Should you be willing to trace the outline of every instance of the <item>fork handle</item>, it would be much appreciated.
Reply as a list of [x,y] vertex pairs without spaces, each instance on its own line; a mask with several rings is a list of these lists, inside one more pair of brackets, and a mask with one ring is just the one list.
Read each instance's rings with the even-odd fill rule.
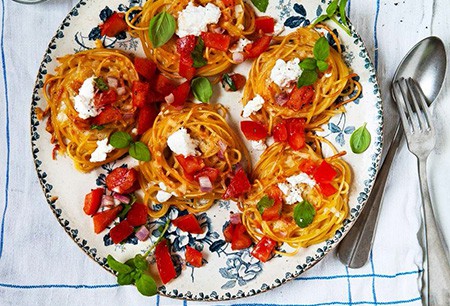
[[424,250],[426,254],[424,257],[424,271],[423,278],[424,284],[422,293],[424,305],[448,305],[450,302],[450,268],[448,258],[448,248],[436,221],[432,207],[427,177],[427,157],[419,159],[418,165],[419,169],[419,176],[423,207],[424,219],[422,233],[425,231],[424,244]]

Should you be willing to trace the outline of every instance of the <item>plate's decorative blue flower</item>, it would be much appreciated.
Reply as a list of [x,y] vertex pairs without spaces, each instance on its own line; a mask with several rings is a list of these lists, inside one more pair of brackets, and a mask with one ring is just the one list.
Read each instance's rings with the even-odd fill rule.
[[262,267],[261,262],[252,256],[250,254],[249,250],[245,249],[237,253],[231,254],[228,257],[226,263],[227,266],[219,269],[221,276],[226,279],[230,279],[220,288],[224,289],[228,289],[233,288],[237,285],[242,286],[246,285],[248,282],[256,278],[258,274],[262,271]]
[[291,16],[285,20],[284,25],[287,27],[292,28],[296,28],[301,26],[304,27],[310,25],[310,21],[307,17],[307,13],[306,10],[302,4],[295,3],[293,7],[294,12],[295,12],[300,15],[298,16]]

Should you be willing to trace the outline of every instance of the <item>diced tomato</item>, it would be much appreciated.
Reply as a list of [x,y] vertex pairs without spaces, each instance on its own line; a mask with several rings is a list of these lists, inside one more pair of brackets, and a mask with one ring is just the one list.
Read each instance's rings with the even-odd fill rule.
[[238,73],[235,73],[233,74],[228,75],[232,82],[234,86],[234,89],[230,87],[230,85],[225,81],[224,80],[224,76],[222,76],[222,83],[226,91],[237,91],[241,89],[245,86],[246,80],[245,76],[242,75]]
[[270,36],[264,35],[256,40],[252,43],[247,45],[244,47],[245,57],[248,58],[254,58],[258,57],[258,56],[269,48],[272,37]]
[[177,51],[180,55],[184,56],[189,55],[189,57],[191,53],[194,50],[196,45],[197,39],[195,35],[187,35],[185,36],[177,39],[176,45]]
[[241,130],[246,138],[249,140],[261,140],[267,137],[267,131],[266,127],[262,124],[258,122],[252,121],[242,121],[240,124]]
[[115,244],[119,244],[120,243],[132,234],[134,230],[133,226],[130,224],[128,220],[122,220],[120,223],[113,227],[110,231],[110,236],[112,240]]
[[122,119],[122,115],[120,111],[117,109],[111,106],[107,106],[102,110],[100,114],[95,117],[94,117],[92,122],[96,125],[102,125],[114,122],[116,122]]
[[149,80],[153,78],[155,74],[157,68],[155,63],[149,59],[145,58],[135,57],[134,59],[134,63],[136,70],[140,76],[142,76],[144,79]]
[[205,46],[211,48],[222,51],[228,51],[230,45],[231,39],[230,35],[223,34],[210,32],[202,32],[201,34],[201,38],[202,38],[205,44]]
[[274,201],[274,204],[270,207],[265,208],[262,215],[262,219],[266,221],[276,220],[280,218],[282,206],[282,202],[280,201]]
[[264,33],[273,33],[274,31],[275,22],[273,18],[268,16],[260,16],[262,17],[257,17],[255,20],[255,27],[257,31],[261,30]]
[[324,182],[330,182],[337,174],[336,170],[328,163],[324,160],[322,162],[317,168],[314,174],[313,173],[313,177],[317,183]]
[[131,207],[131,208],[128,212],[126,218],[130,224],[134,227],[142,225],[146,223],[147,221],[148,214],[148,210],[147,205],[140,203],[134,203]]
[[122,167],[120,167],[111,171],[106,177],[105,181],[108,189],[115,192],[122,194],[126,194],[132,192],[137,181],[138,175],[137,171],[133,168],[130,169]]
[[86,194],[84,202],[84,206],[83,208],[84,212],[88,215],[92,215],[97,212],[100,206],[103,194],[104,194],[104,188],[98,188],[97,189],[93,189],[90,193]]
[[320,188],[322,194],[327,197],[332,195],[336,193],[337,191],[337,190],[332,184],[325,182],[319,182],[318,184]]
[[154,254],[160,278],[163,284],[167,283],[171,280],[176,277],[176,273],[175,269],[167,244],[167,240],[164,239],[157,244],[155,250]]
[[283,142],[287,141],[288,137],[288,133],[286,121],[282,120],[284,121],[282,121],[275,125],[272,132],[274,139],[275,142]]
[[197,180],[201,177],[205,176],[208,177],[212,184],[213,183],[219,178],[220,172],[218,169],[210,167],[205,167],[194,175],[194,179]]
[[197,156],[192,156],[184,157],[184,156],[180,154],[181,155],[176,155],[175,157],[183,169],[186,175],[187,174],[193,175],[201,170],[205,167],[205,164],[202,158]]
[[97,213],[93,215],[94,231],[97,235],[101,232],[117,218],[118,213],[122,210],[122,206],[118,205],[111,209],[100,212]]
[[107,91],[100,91],[94,95],[94,104],[96,108],[100,108],[104,106],[112,104],[116,102],[118,96],[116,90],[112,89],[108,89]]
[[182,83],[173,90],[172,93],[174,97],[173,101],[170,105],[174,107],[179,107],[183,106],[187,99],[189,95],[190,89],[190,82],[189,80],[183,83]]
[[176,86],[173,82],[173,81],[166,77],[162,74],[158,74],[156,78],[155,85],[155,91],[161,95],[163,97],[167,96],[169,94],[174,90]]
[[313,86],[309,85],[311,86],[303,86],[299,88],[295,87],[293,91],[292,91],[286,104],[288,107],[294,110],[300,110],[303,106],[312,102],[314,98],[314,94],[315,94]]
[[231,242],[232,240],[235,227],[235,225],[230,222],[223,230],[224,237],[226,242]]
[[304,129],[305,123],[304,119],[298,118],[292,118],[287,120],[288,138],[288,143],[293,150],[299,150],[305,146],[305,133]]
[[132,84],[132,97],[133,105],[140,108],[140,107],[147,105],[147,99],[151,90],[150,85],[150,83],[146,82],[138,81],[134,81]]
[[194,214],[188,214],[179,217],[173,220],[172,219],[172,224],[184,231],[190,233],[195,234],[199,234],[203,233],[203,229],[201,228],[199,223],[197,219]]
[[271,256],[275,248],[277,243],[272,239],[266,236],[265,236],[256,244],[251,253],[252,256],[256,258],[262,262],[266,262]]
[[315,162],[310,159],[303,159],[300,163],[299,168],[301,171],[311,176],[313,175],[316,170],[317,166]]
[[196,71],[196,67],[192,67],[192,63],[190,63],[187,61],[183,60],[183,57],[180,58],[179,67],[179,75],[187,79],[187,80],[191,80],[195,75]]
[[235,173],[235,174],[233,178],[231,180],[223,196],[223,199],[236,198],[246,193],[251,190],[251,185],[246,175],[245,171],[241,168]]
[[226,8],[227,7],[235,7],[235,1],[233,0],[222,0],[222,1]]
[[251,246],[252,242],[251,238],[243,224],[236,224],[235,227],[233,234],[233,237],[231,242],[231,246],[232,250],[239,250],[247,248]]
[[186,246],[185,258],[187,263],[188,263],[192,266],[197,267],[201,267],[203,264],[203,258],[202,253],[194,248],[190,247],[191,246]]
[[144,133],[153,126],[153,124],[159,112],[159,106],[156,104],[151,104],[140,108],[139,111],[138,116],[137,129],[137,133],[138,135],[142,135]]
[[124,31],[128,29],[128,25],[124,19],[125,14],[121,13],[114,12],[104,23],[99,26],[101,33],[102,37],[103,36],[113,37]]

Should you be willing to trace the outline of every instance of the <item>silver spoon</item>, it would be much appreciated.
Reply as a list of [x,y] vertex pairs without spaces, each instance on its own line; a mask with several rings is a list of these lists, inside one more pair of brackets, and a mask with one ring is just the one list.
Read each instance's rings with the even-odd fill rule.
[[[368,259],[372,246],[381,203],[383,199],[384,189],[391,165],[403,135],[403,130],[401,127],[399,118],[397,119],[395,135],[391,143],[383,163],[378,174],[371,193],[363,210],[352,228],[339,245],[337,251],[338,257],[342,263],[351,268],[359,268],[365,265]],[[399,65],[394,75],[393,80],[403,77],[406,78],[410,77],[416,80],[420,85],[429,105],[436,99],[442,87],[445,76],[447,64],[447,58],[443,42],[437,37],[432,36],[424,39],[418,43],[408,52]]]

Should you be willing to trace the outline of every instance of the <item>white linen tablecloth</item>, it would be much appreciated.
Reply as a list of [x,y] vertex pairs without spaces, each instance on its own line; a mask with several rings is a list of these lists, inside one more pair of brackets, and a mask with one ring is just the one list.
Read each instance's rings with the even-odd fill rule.
[[[166,298],[158,296],[147,298],[140,295],[133,286],[119,287],[115,278],[86,256],[64,232],[51,212],[41,190],[33,164],[30,146],[30,102],[36,75],[43,53],[60,22],[75,4],[75,0],[53,0],[33,6],[21,5],[8,0],[1,0],[1,38],[0,45],[2,72],[0,85],[0,305],[193,305],[201,303]],[[334,252],[299,278],[269,292],[252,297],[233,301],[202,303],[216,305],[421,305],[420,296],[422,268],[422,255],[417,238],[420,221],[420,196],[415,159],[403,144],[395,160],[387,186],[373,251],[366,266],[357,270],[348,269],[340,263]],[[390,104],[389,83],[397,65],[405,53],[419,40],[431,34],[440,36],[444,41],[449,42],[447,8],[449,0],[391,0],[381,1],[349,0],[349,15],[366,44],[370,54],[376,65],[386,110],[386,138],[390,139],[390,117],[395,111]],[[432,158],[435,164],[448,152],[449,135],[443,132],[450,130],[445,119],[449,112],[444,104],[448,93],[445,89],[435,106],[439,137],[436,153]],[[450,165],[449,161],[430,174],[433,193],[437,201],[450,200],[447,190]]]

